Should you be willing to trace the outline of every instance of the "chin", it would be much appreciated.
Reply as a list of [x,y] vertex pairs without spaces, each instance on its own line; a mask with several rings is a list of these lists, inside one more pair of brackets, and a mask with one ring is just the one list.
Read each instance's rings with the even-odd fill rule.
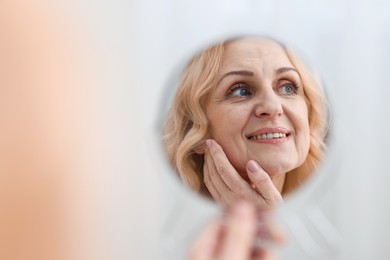
[[288,160],[278,160],[276,161],[272,158],[266,158],[262,157],[257,159],[255,158],[251,158],[234,162],[234,160],[232,164],[242,178],[248,182],[250,182],[246,168],[247,162],[252,159],[258,162],[262,169],[272,178],[275,176],[281,176],[294,169],[297,168],[303,164],[304,160],[301,162],[297,160],[291,160],[291,158]]
[[270,161],[264,162],[258,161],[260,165],[267,174],[271,177],[283,175],[292,170],[300,166],[301,165],[296,162],[288,161],[279,161],[275,162],[274,159],[271,163]]
[[[262,163],[258,160],[254,160],[257,161],[260,165],[261,167],[271,178],[275,176],[287,173],[287,172],[291,170],[286,170],[286,168],[285,167],[281,167],[281,165],[275,165],[274,163],[272,164]],[[234,167],[242,178],[248,182],[250,182],[246,168],[246,164],[245,162],[244,167],[243,164],[241,164],[237,167],[238,166],[234,166]]]

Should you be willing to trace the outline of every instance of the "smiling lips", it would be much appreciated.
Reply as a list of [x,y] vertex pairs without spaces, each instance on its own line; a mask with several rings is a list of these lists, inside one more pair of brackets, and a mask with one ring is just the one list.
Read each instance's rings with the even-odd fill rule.
[[279,143],[287,140],[287,139],[290,134],[286,129],[282,128],[268,128],[266,129],[262,129],[253,133],[248,135],[247,138],[250,140],[258,141],[263,142],[269,142],[273,143],[275,142]]
[[266,133],[268,134],[257,135],[249,137],[249,139],[253,140],[257,140],[274,139],[282,138],[286,137],[286,134],[284,133]]

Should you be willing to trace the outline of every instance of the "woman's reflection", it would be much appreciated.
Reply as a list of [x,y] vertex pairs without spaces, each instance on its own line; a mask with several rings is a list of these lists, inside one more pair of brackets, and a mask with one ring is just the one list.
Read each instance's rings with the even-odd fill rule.
[[223,204],[229,204],[242,198],[262,208],[269,208],[282,201],[282,196],[294,190],[311,175],[322,158],[325,147],[324,140],[327,129],[325,98],[321,88],[308,71],[288,49],[276,41],[261,37],[242,37],[216,44],[198,54],[188,63],[183,72],[164,128],[163,142],[170,162],[176,170],[185,184]]

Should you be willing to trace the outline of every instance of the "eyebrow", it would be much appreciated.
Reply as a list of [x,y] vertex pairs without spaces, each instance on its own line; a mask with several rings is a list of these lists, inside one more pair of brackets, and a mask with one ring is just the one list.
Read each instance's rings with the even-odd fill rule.
[[224,74],[219,81],[218,84],[226,77],[232,75],[239,75],[250,76],[254,76],[254,73],[250,71],[244,70],[239,70],[237,71],[231,71]]
[[[226,77],[232,75],[239,75],[250,76],[254,76],[254,73],[250,71],[244,70],[239,70],[237,71],[232,71],[225,73],[219,81],[218,84]],[[282,67],[276,70],[276,74],[281,74],[288,71],[293,71],[297,73],[299,75],[298,71],[295,68],[291,67]]]
[[294,71],[298,74],[299,74],[297,70],[295,68],[289,67],[284,67],[280,68],[276,70],[276,74],[281,74],[288,71]]

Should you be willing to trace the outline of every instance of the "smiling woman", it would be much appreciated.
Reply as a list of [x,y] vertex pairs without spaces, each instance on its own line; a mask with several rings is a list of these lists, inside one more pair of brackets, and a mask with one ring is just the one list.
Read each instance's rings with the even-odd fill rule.
[[261,207],[271,207],[282,201],[282,196],[294,190],[311,175],[322,158],[325,147],[324,139],[328,128],[325,99],[321,88],[308,71],[291,52],[278,42],[264,37],[241,37],[218,43],[204,50],[193,58],[184,69],[164,127],[163,143],[170,162],[185,184],[223,204],[228,204],[241,199],[250,201]]

